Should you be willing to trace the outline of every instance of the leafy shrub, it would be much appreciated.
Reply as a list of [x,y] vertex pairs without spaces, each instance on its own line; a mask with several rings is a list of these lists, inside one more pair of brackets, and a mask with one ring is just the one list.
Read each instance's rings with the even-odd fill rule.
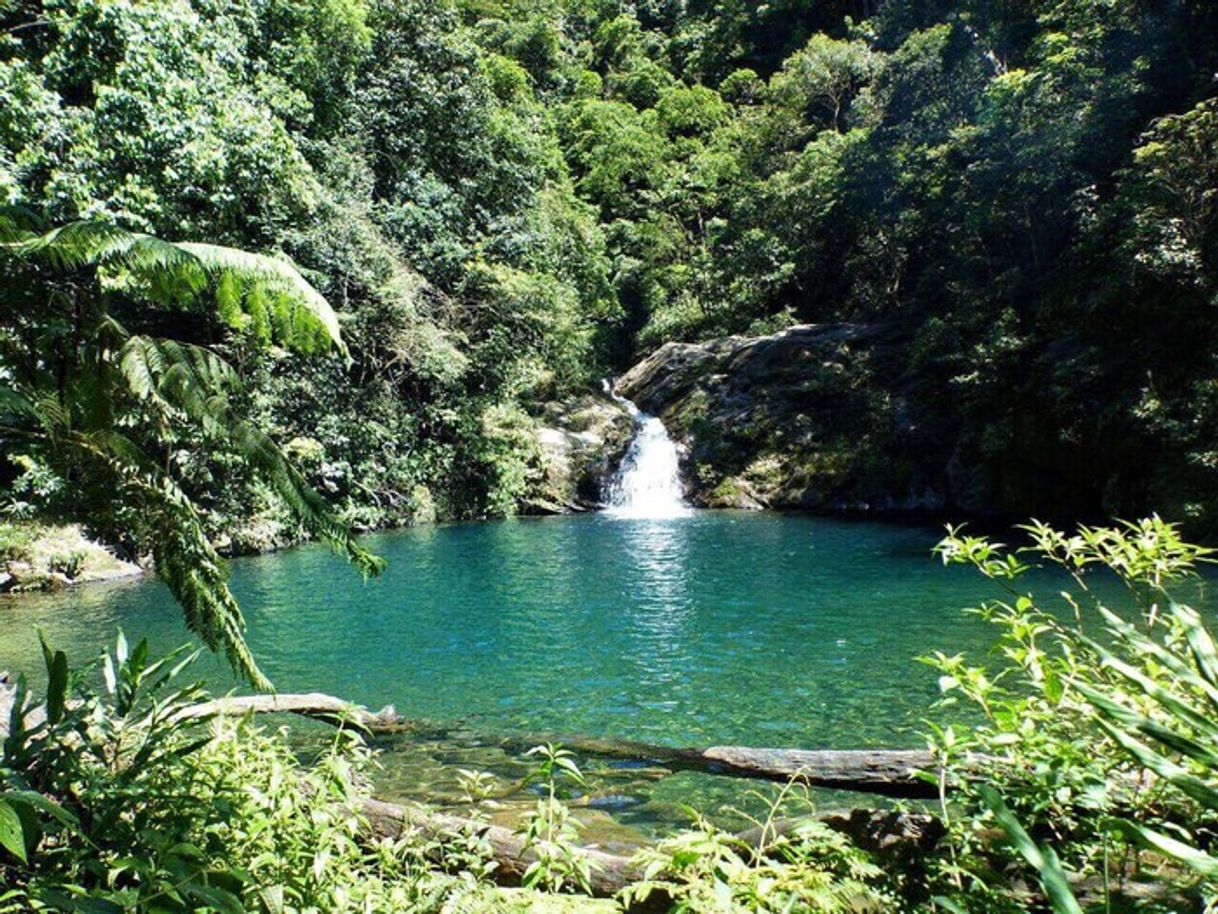
[[[658,891],[673,899],[673,914],[711,914],[724,911],[775,912],[800,911],[821,914],[863,914],[900,910],[901,904],[895,889],[897,884],[846,838],[811,817],[796,818],[780,829],[778,815],[791,815],[791,784],[773,800],[767,817],[757,822],[759,838],[754,842],[721,830],[697,815],[694,828],[671,837],[638,856],[644,868],[644,880],[628,888],[624,895],[628,901],[645,901]],[[814,810],[805,796],[800,804],[806,813]]]
[[29,561],[31,557],[31,547],[35,539],[34,532],[29,526],[7,522],[0,522],[0,561]]
[[47,565],[49,572],[62,574],[71,579],[78,577],[83,570],[86,558],[85,552],[79,550],[55,552],[48,559]]
[[522,881],[526,887],[535,887],[557,892],[568,886],[589,893],[592,870],[591,862],[578,846],[578,821],[571,816],[570,808],[560,799],[566,781],[583,786],[583,776],[570,751],[548,744],[532,748],[526,755],[538,758],[537,766],[528,778],[541,786],[543,795],[522,821],[520,830],[525,840],[525,847],[537,857],[526,869]]
[[[23,679],[18,682],[0,776],[0,911],[76,910],[112,914],[128,911],[386,912],[439,910],[445,903],[477,889],[477,879],[447,876],[429,863],[432,847],[418,839],[372,841],[364,835],[360,812],[371,756],[358,737],[341,729],[308,768],[303,768],[283,732],[266,730],[247,719],[201,719],[192,710],[206,697],[200,686],[179,681],[194,657],[179,650],[160,660],[150,661],[146,640],[130,649],[122,636],[101,662],[105,693],[97,695],[88,684],[96,670],[70,671],[65,654],[45,648],[49,686],[44,701],[33,701]],[[476,870],[467,851],[467,871]]]
[[[932,736],[944,792],[941,813],[950,833],[939,876],[954,911],[1022,911],[1034,900],[1009,869],[1014,861],[1030,863],[1057,912],[1080,911],[1074,890],[1082,885],[1106,907],[1127,898],[1126,890],[1156,863],[1158,893],[1169,905],[1197,895],[1213,906],[1218,872],[1209,850],[1218,811],[1218,760],[1210,747],[1218,734],[1218,656],[1199,617],[1173,597],[1211,551],[1183,542],[1176,527],[1157,518],[1109,527],[1083,527],[1071,537],[1041,523],[1023,527],[1032,545],[1016,550],[954,529],[938,548],[945,562],[970,565],[1009,593],[973,610],[998,628],[997,666],[972,665],[964,656],[939,653],[924,659],[938,670],[947,705],[961,705],[980,718],[979,726],[941,725]],[[1056,568],[1074,583],[1054,604],[1018,587],[1038,561]],[[1111,609],[1114,581],[1136,614]],[[1011,840],[1014,852],[994,842],[995,826]],[[1096,571],[1113,577],[1105,586],[1094,580]]]

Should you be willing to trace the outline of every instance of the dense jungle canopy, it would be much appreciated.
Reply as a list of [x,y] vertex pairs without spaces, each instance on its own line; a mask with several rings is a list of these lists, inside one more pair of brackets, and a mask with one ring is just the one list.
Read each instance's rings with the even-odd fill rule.
[[[515,513],[540,474],[534,427],[543,404],[590,390],[663,342],[771,332],[794,323],[851,321],[897,327],[904,343],[898,368],[926,408],[913,416],[927,440],[946,442],[953,465],[985,469],[999,482],[981,509],[1087,515],[1155,509],[1209,532],[1218,495],[1216,271],[1218,10],[1204,0],[960,0],[779,0],[761,5],[727,0],[60,0],[0,3],[0,202],[51,224],[100,219],[176,241],[205,241],[290,258],[339,312],[352,359],[308,357],[274,341],[268,304],[254,299],[240,321],[197,315],[174,329],[225,353],[245,382],[241,412],[267,428],[357,527]],[[295,530],[276,495],[223,453],[194,452],[186,431],[171,445],[178,480],[202,505],[214,535],[291,540]],[[27,488],[54,484],[9,465],[4,476]],[[28,325],[21,333],[48,341],[62,328]],[[262,533],[234,530],[233,519],[257,519]],[[1046,479],[1054,494],[1049,506],[1035,493]]]

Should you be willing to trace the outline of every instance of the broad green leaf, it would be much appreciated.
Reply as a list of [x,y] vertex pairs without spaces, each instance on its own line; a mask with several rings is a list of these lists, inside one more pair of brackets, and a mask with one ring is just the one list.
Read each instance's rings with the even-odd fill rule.
[[1208,631],[1202,623],[1199,615],[1189,607],[1182,604],[1171,603],[1171,611],[1181,622],[1196,664],[1201,673],[1211,685],[1218,687],[1218,652]]
[[47,713],[47,720],[52,726],[62,720],[67,701],[67,695],[69,683],[69,669],[67,655],[62,651],[56,651],[48,668],[49,679],[46,693]]
[[982,800],[995,816],[997,822],[1026,861],[1036,869],[1055,914],[1084,914],[1069,886],[1066,874],[1052,848],[1037,846],[1017,818],[1006,805],[998,791],[988,785],[980,787]]
[[936,896],[931,900],[937,905],[943,908],[951,914],[969,914],[966,908],[954,901],[944,896]]
[[46,813],[69,827],[79,828],[79,820],[74,814],[54,801],[34,791],[22,790],[5,793],[4,798],[14,803],[25,804]]
[[16,808],[8,801],[7,797],[0,797],[0,847],[24,863],[28,863],[27,850],[27,842],[24,823]]
[[1114,701],[1091,687],[1079,683],[1077,687],[1081,694],[1104,715],[1127,730],[1136,730],[1150,737],[1173,751],[1189,757],[1211,768],[1218,769],[1218,753],[1208,746],[1177,732]]
[[1210,809],[1218,811],[1218,792],[1202,780],[1127,733],[1100,719],[1097,724],[1142,766],[1151,770],[1175,786],[1188,796]]
[[259,890],[259,896],[266,914],[284,914],[284,890],[282,885],[275,885],[266,887]]
[[238,896],[219,888],[195,883],[191,883],[182,887],[182,891],[185,896],[200,901],[224,914],[244,914],[244,908]]
[[53,892],[46,892],[46,900],[62,910],[76,912],[83,914],[126,914],[123,906],[113,901],[97,897],[90,897]]
[[1144,847],[1180,863],[1208,878],[1218,877],[1218,859],[1190,845],[1138,823],[1127,820],[1114,820],[1108,823]]

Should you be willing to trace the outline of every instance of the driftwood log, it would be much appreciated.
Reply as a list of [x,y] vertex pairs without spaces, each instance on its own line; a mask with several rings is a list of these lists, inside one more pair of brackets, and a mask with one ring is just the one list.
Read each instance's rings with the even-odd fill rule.
[[[395,838],[411,834],[421,835],[440,844],[451,841],[455,835],[476,834],[488,843],[497,865],[494,875],[495,881],[509,885],[518,884],[527,868],[537,857],[526,848],[525,839],[506,827],[482,823],[458,816],[436,813],[375,799],[365,800],[361,811],[374,838]],[[599,897],[610,897],[626,886],[641,879],[643,873],[628,858],[590,848],[583,850],[593,867],[591,882],[592,893]]]
[[[674,770],[695,770],[715,774],[781,781],[795,780],[807,785],[906,798],[931,798],[937,795],[935,787],[916,774],[933,766],[931,753],[918,750],[865,749],[861,750],[807,750],[729,746],[702,748],[669,747],[633,741],[596,739],[543,734],[499,738],[487,737],[486,742],[509,751],[523,751],[543,743],[555,743],[582,755],[655,763]],[[339,726],[349,726],[367,734],[397,734],[417,729],[390,705],[376,712],[323,693],[289,693],[217,698],[182,711],[180,718],[203,719],[221,714],[238,715],[249,713],[292,713]],[[6,730],[14,692],[0,674],[0,735]],[[452,730],[428,729],[428,737],[443,738]]]
[[[486,742],[509,751],[524,751],[543,743],[555,743],[581,755],[655,763],[674,770],[695,770],[716,774],[781,781],[796,780],[808,785],[907,798],[930,798],[937,795],[936,789],[915,773],[933,767],[933,758],[928,751],[876,749],[848,750],[808,750],[719,746],[707,748],[679,748],[625,740],[611,740],[547,734],[499,738],[487,737]],[[187,716],[204,718],[220,713],[292,713],[338,725],[348,725],[370,734],[394,734],[413,730],[412,723],[398,714],[391,705],[375,713],[323,693],[223,697],[188,709]],[[428,737],[443,738],[454,730],[427,729]]]
[[220,715],[240,716],[249,713],[290,713],[311,718],[338,726],[349,726],[369,734],[393,732],[407,728],[410,724],[390,705],[376,712],[323,693],[302,693],[298,694],[269,694],[250,696],[231,696],[214,699],[185,709],[178,715],[178,719],[202,719]]

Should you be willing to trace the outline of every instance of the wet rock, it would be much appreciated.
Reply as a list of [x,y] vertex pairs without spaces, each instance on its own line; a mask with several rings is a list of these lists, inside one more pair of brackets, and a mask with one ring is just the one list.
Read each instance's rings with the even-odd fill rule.
[[1058,391],[1073,343],[1065,339],[1049,344],[1043,357],[1021,368],[1000,400],[980,415],[970,392],[978,389],[967,364],[944,363],[920,327],[895,323],[798,325],[767,336],[736,336],[696,343],[668,343],[619,378],[617,389],[646,412],[659,416],[681,446],[683,475],[692,500],[707,507],[786,508],[873,514],[949,513],[1050,519],[1134,515],[1167,505],[1176,517],[1190,514],[1185,473],[1126,426],[1064,410]]
[[769,336],[727,338],[701,343],[667,343],[620,378],[616,389],[648,412],[659,416],[682,446],[683,472],[695,502],[708,507],[789,508],[875,513],[936,511],[945,505],[943,468],[950,452],[922,423],[902,356],[903,344],[895,330],[879,324],[800,325]]
[[83,583],[106,581],[140,575],[145,571],[139,565],[118,558],[112,550],[90,538],[79,525],[53,525],[32,523],[23,527],[23,542],[18,553],[0,562],[0,592],[22,592],[53,591]]
[[542,460],[541,483],[525,502],[525,512],[537,514],[564,513],[594,509],[602,503],[606,486],[626,451],[634,432],[634,421],[622,405],[606,397],[585,396],[574,400],[548,404],[536,433]]
[[581,802],[577,804],[592,809],[603,810],[608,812],[619,811],[640,805],[642,801],[639,797],[623,794],[600,794],[583,798]]

